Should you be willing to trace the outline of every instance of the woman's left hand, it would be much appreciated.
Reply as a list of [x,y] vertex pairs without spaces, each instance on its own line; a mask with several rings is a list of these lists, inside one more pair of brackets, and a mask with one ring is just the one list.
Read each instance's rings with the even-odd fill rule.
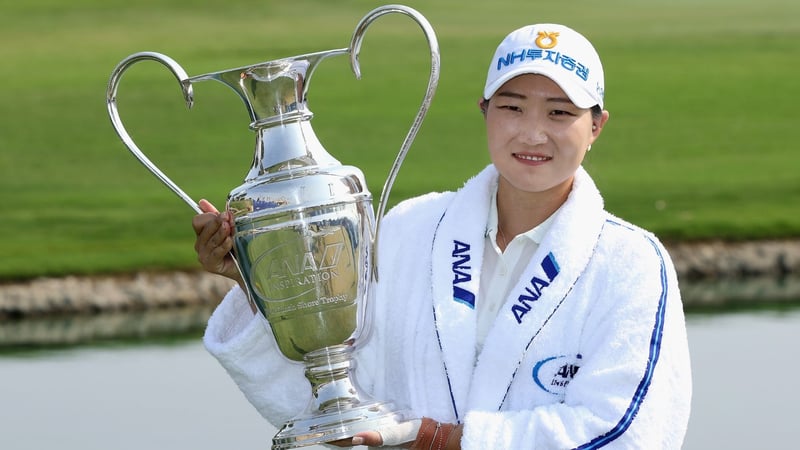
[[383,445],[383,440],[381,434],[376,431],[365,431],[357,434],[351,438],[344,439],[328,443],[340,447],[350,447],[362,445],[373,447],[379,447]]

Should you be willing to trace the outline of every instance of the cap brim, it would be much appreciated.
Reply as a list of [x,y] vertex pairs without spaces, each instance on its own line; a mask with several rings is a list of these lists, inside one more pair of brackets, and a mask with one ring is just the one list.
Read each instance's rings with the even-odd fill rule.
[[557,84],[577,107],[587,109],[599,104],[602,106],[591,94],[587,92],[577,83],[570,83],[563,79],[565,74],[562,72],[555,72],[563,70],[555,66],[551,68],[546,66],[520,66],[520,67],[506,72],[500,77],[485,87],[483,95],[487,99],[494,95],[501,86],[513,78],[525,74],[536,74],[545,76]]

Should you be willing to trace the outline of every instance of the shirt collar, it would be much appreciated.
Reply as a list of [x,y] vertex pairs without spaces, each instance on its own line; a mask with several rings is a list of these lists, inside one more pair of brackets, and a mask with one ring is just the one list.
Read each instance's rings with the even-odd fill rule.
[[[497,184],[495,184],[491,198],[489,214],[487,225],[486,236],[490,238],[494,246],[496,247],[498,223],[497,198]],[[554,217],[555,212],[537,226],[516,237],[530,240],[536,244],[540,244],[550,227]]]

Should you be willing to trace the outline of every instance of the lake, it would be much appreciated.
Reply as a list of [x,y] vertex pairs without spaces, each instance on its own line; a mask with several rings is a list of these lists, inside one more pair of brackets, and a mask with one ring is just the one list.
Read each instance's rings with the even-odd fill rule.
[[[254,411],[214,359],[204,351],[200,341],[205,310],[186,312],[169,312],[31,321],[0,325],[0,380],[0,450],[35,450],[57,448],[61,450],[110,450],[173,449],[178,450],[267,449],[275,430]],[[792,381],[799,368],[794,344],[800,340],[800,302],[782,302],[767,309],[748,309],[711,313],[709,307],[686,315],[692,356],[694,387],[693,410],[684,450],[728,449],[791,448],[800,390]],[[164,334],[164,329],[178,329],[180,334]]]

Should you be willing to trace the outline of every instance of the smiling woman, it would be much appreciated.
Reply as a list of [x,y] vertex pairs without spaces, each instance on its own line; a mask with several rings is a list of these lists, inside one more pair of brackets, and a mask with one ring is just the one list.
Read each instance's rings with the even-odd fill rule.
[[[539,225],[562,205],[570,192],[575,173],[591,145],[599,136],[610,114],[603,110],[604,84],[603,66],[592,44],[581,35],[557,24],[524,27],[511,33],[496,49],[488,74],[480,105],[485,117],[489,153],[493,164],[501,174],[497,189],[498,229],[503,238],[498,243],[503,251],[507,245],[505,235],[516,236]],[[592,110],[600,110],[599,115],[592,114]]]
[[[549,78],[536,74],[523,74],[509,80],[486,103],[486,124],[489,152],[493,164],[502,175],[499,180],[497,202],[500,215],[498,227],[510,236],[517,236],[541,223],[562,205],[570,192],[575,172],[581,164],[586,153],[601,132],[608,118],[608,112],[604,110],[596,120],[589,109],[577,107],[557,84]],[[518,211],[525,214],[513,214]]]
[[[378,398],[388,398],[409,407],[414,421],[364,432],[338,444],[394,445],[412,443],[413,448],[431,448],[433,438],[440,449],[531,448],[598,448],[610,443],[639,448],[680,448],[686,430],[691,396],[691,379],[684,318],[676,273],[666,249],[652,234],[606,212],[600,194],[582,162],[589,146],[598,138],[609,117],[603,109],[604,70],[591,43],[574,30],[558,24],[536,24],[513,31],[501,43],[490,63],[482,105],[492,163],[455,192],[426,194],[400,203],[386,215],[379,239],[373,327],[381,331],[360,346],[357,375]],[[212,315],[204,338],[206,346],[230,372],[254,407],[278,425],[309,400],[300,366],[287,364],[249,306],[245,290],[237,283]],[[194,219],[198,257],[207,270],[239,280],[224,270],[224,255],[232,249],[230,216],[210,208]]]

